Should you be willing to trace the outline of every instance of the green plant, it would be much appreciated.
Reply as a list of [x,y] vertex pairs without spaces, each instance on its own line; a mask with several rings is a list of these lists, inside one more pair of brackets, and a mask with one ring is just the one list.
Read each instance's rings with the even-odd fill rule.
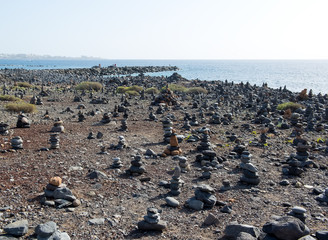
[[16,112],[32,113],[36,111],[36,106],[32,104],[27,103],[23,101],[19,101],[21,102],[15,102],[7,104],[5,107],[8,111],[15,112]]
[[192,87],[187,89],[187,93],[197,94],[204,93],[202,94],[207,94],[208,91],[205,89],[201,87]]
[[125,92],[127,95],[135,96],[139,96],[139,93],[137,91],[131,90],[129,90]]
[[31,88],[34,86],[30,84],[31,83],[23,82],[16,82],[15,85],[16,86],[24,88]]
[[159,90],[157,88],[153,87],[146,89],[145,92],[147,94],[158,94],[159,92]]
[[[186,92],[187,90],[187,88],[181,85],[177,84],[169,84],[168,87],[171,91],[176,92]],[[161,90],[162,92],[166,90],[166,87],[163,87]]]
[[21,99],[14,96],[8,95],[0,95],[0,101],[21,101]]
[[101,90],[103,86],[102,85],[101,83],[97,82],[82,82],[76,86],[75,89],[78,90],[93,90],[97,91]]
[[291,109],[289,110],[294,111],[299,108],[304,108],[304,106],[298,103],[292,102],[286,102],[281,104],[280,103],[277,107],[277,110],[284,110]]
[[134,91],[138,93],[142,91],[143,89],[143,88],[137,85],[134,85],[129,87],[119,86],[117,89],[117,93],[125,93],[129,91]]

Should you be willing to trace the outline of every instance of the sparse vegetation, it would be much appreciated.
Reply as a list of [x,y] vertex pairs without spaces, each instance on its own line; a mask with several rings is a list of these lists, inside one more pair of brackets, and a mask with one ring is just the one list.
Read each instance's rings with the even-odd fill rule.
[[294,111],[299,108],[304,108],[304,106],[298,103],[292,102],[286,102],[281,104],[280,103],[277,107],[277,110],[284,110],[291,109],[289,110]]
[[27,82],[16,82],[15,85],[16,86],[23,88],[32,88],[33,86],[33,85]]
[[137,91],[133,90],[129,90],[125,92],[127,95],[135,96],[139,96],[139,93]]
[[207,94],[207,90],[201,87],[192,87],[187,89],[187,93],[198,94],[202,94],[200,93]]
[[0,101],[21,101],[21,99],[14,96],[8,95],[0,95]]
[[[182,85],[176,84],[169,84],[168,87],[171,91],[176,92],[186,92],[187,90],[187,88]],[[160,90],[163,91],[167,88],[165,87],[164,87]]]
[[101,90],[103,86],[102,85],[101,83],[97,82],[82,82],[76,86],[75,89],[78,90],[92,90],[97,91]]
[[146,89],[145,92],[147,94],[158,94],[159,92],[159,90],[157,88],[153,87]]
[[[117,93],[126,93],[132,91],[133,91],[139,94],[143,89],[142,87],[137,85],[134,85],[129,87],[119,86],[117,89]],[[136,93],[133,93],[129,95],[135,94]]]
[[13,112],[17,112],[32,113],[36,111],[36,106],[32,104],[27,103],[23,101],[19,101],[21,102],[16,102],[10,103],[5,106],[6,110]]

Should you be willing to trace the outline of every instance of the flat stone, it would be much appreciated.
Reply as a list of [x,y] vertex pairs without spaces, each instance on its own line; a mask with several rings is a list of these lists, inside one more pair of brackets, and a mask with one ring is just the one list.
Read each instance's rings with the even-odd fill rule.
[[208,185],[204,184],[200,184],[202,185],[198,185],[197,188],[198,189],[201,191],[206,192],[212,192],[213,194],[214,190],[214,189]]
[[50,221],[43,224],[38,225],[35,229],[35,233],[39,236],[37,237],[41,237],[45,238],[50,236],[57,230],[57,226],[55,222],[51,221]]
[[168,206],[174,207],[178,207],[179,205],[179,201],[172,197],[166,197],[165,200]]
[[[316,240],[316,239],[309,235],[307,235],[305,236],[298,239],[299,240]],[[326,239],[327,239],[327,238],[326,237]]]
[[317,231],[316,234],[316,238],[319,240],[327,240],[328,238],[328,230],[324,230],[326,231]]
[[105,222],[105,218],[97,218],[93,219],[90,219],[88,222],[88,224],[93,225],[103,225]]
[[196,199],[190,198],[192,199],[188,199],[186,203],[186,205],[190,208],[198,211],[203,209],[204,207],[204,203],[201,201]]
[[87,177],[89,177],[91,179],[106,179],[108,178],[106,174],[100,171],[96,170],[92,172],[87,175]]
[[206,217],[206,218],[203,224],[207,226],[212,225],[217,225],[219,223],[219,219],[211,213]]
[[4,227],[4,231],[9,234],[14,236],[18,237],[22,236],[27,233],[28,229],[28,221],[26,220],[20,220],[9,224]]
[[161,220],[157,223],[153,224],[151,224],[143,220],[143,221],[138,222],[138,228],[139,230],[152,231],[161,231],[167,228],[167,224],[166,222]]
[[293,210],[291,211],[297,214],[305,214],[306,213],[306,209],[303,208],[298,206],[293,207],[291,210]]
[[258,239],[254,237],[250,234],[245,232],[241,232],[237,235],[236,240],[256,240]]
[[56,199],[64,199],[70,201],[74,201],[76,198],[73,194],[70,189],[66,188],[57,188],[53,193],[53,197]]
[[257,238],[260,236],[261,232],[259,228],[250,225],[240,224],[236,223],[238,222],[233,222],[226,226],[225,230],[224,231],[226,237],[234,238],[234,239],[238,237],[238,235],[242,232],[250,234],[252,237]]

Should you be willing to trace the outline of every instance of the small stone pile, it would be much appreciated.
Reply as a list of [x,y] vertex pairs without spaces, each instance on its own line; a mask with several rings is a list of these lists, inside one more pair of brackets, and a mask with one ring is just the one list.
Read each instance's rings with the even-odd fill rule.
[[16,125],[17,128],[30,128],[30,122],[26,116],[26,115],[22,113],[18,115],[18,119]]
[[109,113],[104,113],[104,114],[101,120],[101,123],[106,124],[111,122],[111,117],[110,119]]
[[86,118],[82,112],[80,110],[78,113],[78,121],[81,122],[85,121],[86,119]]
[[60,143],[59,137],[59,133],[53,133],[51,134],[50,135],[50,140],[49,138],[50,145],[50,149],[59,149],[59,141]]
[[11,145],[13,149],[23,149],[23,141],[21,137],[19,136],[15,136],[15,137],[11,139]]
[[191,124],[190,126],[189,120],[186,119],[183,126],[181,127],[184,129],[188,131],[191,129]]
[[69,235],[65,232],[61,232],[58,228],[55,222],[51,221],[50,221],[43,224],[38,225],[35,229],[35,232],[37,236],[37,239],[52,240],[50,239],[66,240],[70,240],[70,239]]
[[1,121],[0,126],[0,135],[8,135],[9,133],[9,125],[5,123],[2,123]]
[[240,181],[244,183],[255,185],[258,185],[260,182],[257,166],[256,168],[251,162],[251,160],[252,154],[248,153],[250,152],[246,150],[241,154],[241,159],[240,168],[241,168],[243,172],[243,176],[241,176]]
[[156,116],[153,112],[150,112],[149,116],[149,120],[153,121],[157,121],[158,120]]
[[192,119],[191,117],[190,125],[193,126],[199,126],[199,122],[197,121],[196,114],[193,114]]
[[114,107],[114,111],[112,112],[112,116],[115,117],[119,117],[118,106],[119,105],[115,105]]
[[147,215],[144,216],[144,220],[138,222],[138,228],[139,230],[150,231],[162,231],[167,228],[167,223],[164,221],[160,219],[160,215],[158,209],[151,207],[149,208],[147,208]]
[[308,160],[309,155],[308,151],[310,147],[310,145],[308,145],[307,141],[301,139],[297,139],[298,141],[296,149],[296,154],[291,154],[287,162],[289,166],[288,165],[288,170],[286,173],[290,175],[297,176],[301,176],[301,175],[304,171],[304,167],[311,165],[314,162]]
[[328,188],[326,188],[324,192],[320,194],[316,198],[317,201],[328,204]]
[[127,120],[128,119],[123,119],[122,118],[121,123],[120,131],[126,131],[124,132],[128,131]]
[[131,162],[131,165],[129,169],[125,172],[129,175],[137,176],[143,174],[145,171],[145,167],[143,165],[142,159],[140,155],[135,155],[137,156],[134,156]]
[[170,184],[170,194],[174,195],[172,196],[177,196],[181,193],[180,188],[181,187],[183,186],[184,182],[184,181],[180,179],[181,174],[181,170],[180,167],[176,167],[172,176],[172,178]]
[[170,138],[172,134],[172,129],[173,123],[170,118],[166,117],[162,122],[164,131],[164,142],[170,142]]
[[65,130],[63,125],[63,121],[61,120],[59,119],[61,118],[57,118],[57,119],[54,124],[53,129],[52,127],[51,132],[56,132],[63,133]]
[[113,157],[113,165],[112,163],[111,168],[115,168],[114,169],[123,167],[122,161],[121,161],[119,157],[115,157],[114,159]]
[[118,150],[122,150],[122,149],[127,147],[126,140],[124,137],[125,136],[119,136],[119,141],[117,145],[111,144],[112,145],[108,148]]
[[160,104],[157,109],[156,112],[156,114],[162,114],[166,111],[165,110],[162,104]]
[[179,161],[178,164],[181,170],[181,173],[186,173],[190,171],[191,170],[190,165],[188,162],[188,161],[187,157],[183,156],[175,156],[174,155],[173,160],[177,160]]
[[287,212],[287,215],[295,217],[299,219],[300,219],[304,224],[307,217],[306,210],[306,209],[303,208],[298,206],[294,206],[288,214]]
[[196,190],[195,191],[195,197],[193,197],[187,200],[186,202],[186,206],[192,209],[197,210],[201,210],[205,208],[211,208],[215,205],[217,200],[215,195],[212,193],[214,193],[214,189],[208,185],[204,184],[197,186]]
[[52,177],[47,185],[45,190],[44,191],[44,196],[40,199],[41,204],[49,206],[53,206],[60,209],[60,208],[71,207],[76,207],[80,205],[80,200],[77,199],[73,194],[69,188],[67,188],[65,184],[62,184],[62,179],[59,177]]
[[163,156],[170,155],[174,156],[176,155],[180,155],[182,152],[179,146],[179,145],[176,133],[175,133],[173,129],[172,132],[170,139],[170,143],[164,151],[164,152]]

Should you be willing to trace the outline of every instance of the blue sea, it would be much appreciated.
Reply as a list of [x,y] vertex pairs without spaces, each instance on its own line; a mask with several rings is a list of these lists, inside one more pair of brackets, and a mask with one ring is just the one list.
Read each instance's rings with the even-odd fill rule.
[[[247,82],[260,86],[264,83],[267,83],[269,87],[276,88],[286,86],[290,91],[299,92],[305,88],[312,89],[314,93],[320,93],[324,94],[328,93],[328,60],[8,60],[0,59],[0,69],[7,68],[44,69],[79,68],[85,68],[95,66],[100,64],[104,67],[114,64],[118,66],[177,66],[180,70],[176,72],[188,79],[213,80],[226,80],[236,82],[234,83]],[[169,76],[174,72],[161,72],[159,73],[150,73],[149,75],[160,75]]]

